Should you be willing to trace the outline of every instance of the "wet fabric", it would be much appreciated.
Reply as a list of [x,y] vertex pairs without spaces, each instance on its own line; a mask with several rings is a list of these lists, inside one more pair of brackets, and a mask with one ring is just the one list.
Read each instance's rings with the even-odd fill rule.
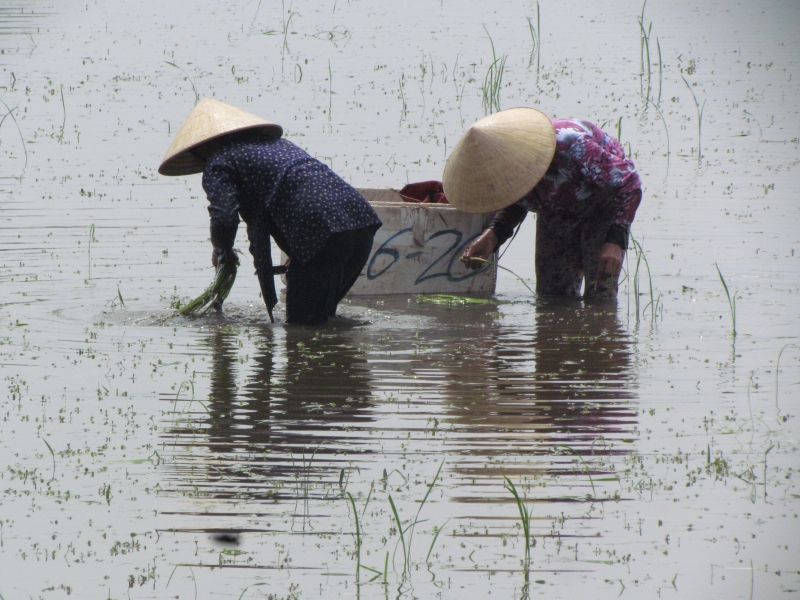
[[329,317],[335,316],[337,305],[355,283],[371,253],[375,229],[368,227],[354,231],[338,233],[331,236],[322,250],[310,261],[303,266],[290,263],[286,278],[287,283],[286,300],[287,304],[286,321],[291,324],[318,325],[326,322]]
[[553,214],[537,214],[535,261],[536,283],[536,292],[540,294],[562,296],[581,296],[581,285],[585,282],[584,297],[601,299],[608,298],[615,298],[617,294],[619,275],[598,277],[598,271],[600,250],[606,241],[607,231],[614,217],[613,211],[600,209],[589,218],[579,221]]
[[616,296],[618,275],[597,280],[599,253],[604,243],[612,243],[627,248],[629,229],[642,198],[641,183],[632,161],[626,157],[619,142],[589,122],[566,119],[553,119],[556,132],[556,151],[550,167],[541,181],[522,199],[495,214],[489,226],[497,236],[500,246],[513,235],[514,228],[523,221],[528,212],[537,212],[536,257],[537,293],[572,296],[580,294],[581,285],[585,277],[585,295],[589,297],[612,297]]
[[446,204],[448,202],[443,190],[443,185],[441,181],[432,180],[408,184],[401,189],[399,193],[404,201],[416,203],[433,203]]
[[366,228],[377,230],[382,223],[369,203],[352,187],[325,165],[288,140],[269,138],[253,134],[230,139],[207,160],[203,175],[203,186],[209,201],[211,241],[222,263],[232,249],[240,217],[245,221],[252,254],[265,302],[270,313],[278,299],[271,276],[272,266],[270,237],[274,238],[277,244],[290,258],[293,265],[299,267],[307,264],[319,254],[334,234]]

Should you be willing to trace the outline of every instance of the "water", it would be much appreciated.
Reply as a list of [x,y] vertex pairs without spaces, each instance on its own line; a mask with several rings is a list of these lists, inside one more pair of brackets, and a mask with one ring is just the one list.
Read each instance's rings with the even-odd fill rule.
[[[247,2],[142,5],[119,1],[99,3],[7,2],[0,10],[0,191],[0,374],[3,380],[0,432],[0,594],[5,598],[327,597],[349,595],[367,598],[590,597],[767,598],[798,596],[798,387],[800,376],[797,167],[798,7],[795,3],[648,3],[643,20],[650,37],[650,88],[641,73],[640,4],[541,4],[539,73],[526,17],[536,18],[536,5],[526,2],[477,3]],[[343,304],[340,317],[321,331],[267,324],[255,278],[243,267],[223,316],[190,321],[172,315],[171,299],[195,296],[212,278],[206,216],[199,177],[168,179],[155,174],[161,157],[198,94],[228,101],[283,125],[288,136],[358,186],[391,186],[440,177],[444,160],[466,126],[484,115],[480,89],[493,56],[487,30],[499,56],[507,54],[500,105],[534,105],[551,115],[587,118],[622,136],[642,175],[646,191],[633,231],[649,262],[639,262],[639,304],[633,280],[637,259],[632,251],[617,307],[537,300],[514,277],[502,271],[494,303],[450,306],[405,297],[361,298]],[[529,217],[502,264],[532,280],[533,218]],[[527,569],[520,512],[505,476],[530,510],[531,560]],[[736,297],[736,336],[715,263]]]

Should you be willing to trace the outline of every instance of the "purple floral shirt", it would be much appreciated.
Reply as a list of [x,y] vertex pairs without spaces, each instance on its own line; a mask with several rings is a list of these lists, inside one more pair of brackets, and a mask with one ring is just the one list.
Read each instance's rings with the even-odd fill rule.
[[491,226],[496,232],[502,244],[528,211],[571,217],[580,220],[591,212],[601,203],[614,203],[613,225],[627,228],[632,222],[642,197],[641,183],[632,161],[626,157],[620,143],[615,139],[590,122],[570,119],[552,119],[556,134],[556,148],[553,160],[546,174],[532,190],[516,203],[498,212]]

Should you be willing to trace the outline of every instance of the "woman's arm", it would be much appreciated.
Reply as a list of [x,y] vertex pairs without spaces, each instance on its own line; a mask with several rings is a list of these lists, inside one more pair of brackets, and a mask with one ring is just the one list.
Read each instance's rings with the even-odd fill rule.
[[528,211],[518,202],[496,212],[487,229],[469,245],[462,255],[461,260],[472,269],[480,268],[484,264],[479,261],[471,260],[475,258],[488,259],[494,251],[512,236],[515,228],[525,219]]
[[206,164],[202,181],[209,203],[208,210],[210,217],[210,235],[214,251],[212,255],[212,263],[216,266],[225,262],[227,256],[232,250],[239,224],[239,212],[238,189],[234,182],[230,169],[222,164]]

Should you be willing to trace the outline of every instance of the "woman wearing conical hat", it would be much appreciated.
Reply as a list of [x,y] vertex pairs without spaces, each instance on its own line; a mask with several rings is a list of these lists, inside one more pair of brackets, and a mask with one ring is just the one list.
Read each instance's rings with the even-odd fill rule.
[[288,323],[317,325],[335,314],[337,305],[354,283],[369,256],[375,232],[382,224],[369,202],[328,167],[291,142],[282,138],[282,127],[227,104],[211,99],[202,99],[194,108],[174,139],[159,168],[161,175],[185,175],[202,172],[202,182],[209,204],[211,242],[213,246],[212,263],[217,266],[233,258],[233,246],[240,218],[246,222],[250,247],[264,300],[271,318],[277,299],[274,284],[270,236],[290,259],[287,273],[286,318]]
[[443,176],[444,193],[452,205],[469,212],[484,213],[497,211],[488,227],[463,253],[462,260],[475,269],[482,264],[472,258],[486,259],[510,237],[529,211],[537,213],[535,254],[536,292],[545,295],[578,296],[585,278],[584,298],[615,298],[617,293],[619,275],[628,241],[629,229],[642,196],[640,179],[631,160],[626,157],[619,142],[589,122],[569,119],[552,119],[532,108],[515,108],[496,113],[473,124],[459,141],[448,159]]

